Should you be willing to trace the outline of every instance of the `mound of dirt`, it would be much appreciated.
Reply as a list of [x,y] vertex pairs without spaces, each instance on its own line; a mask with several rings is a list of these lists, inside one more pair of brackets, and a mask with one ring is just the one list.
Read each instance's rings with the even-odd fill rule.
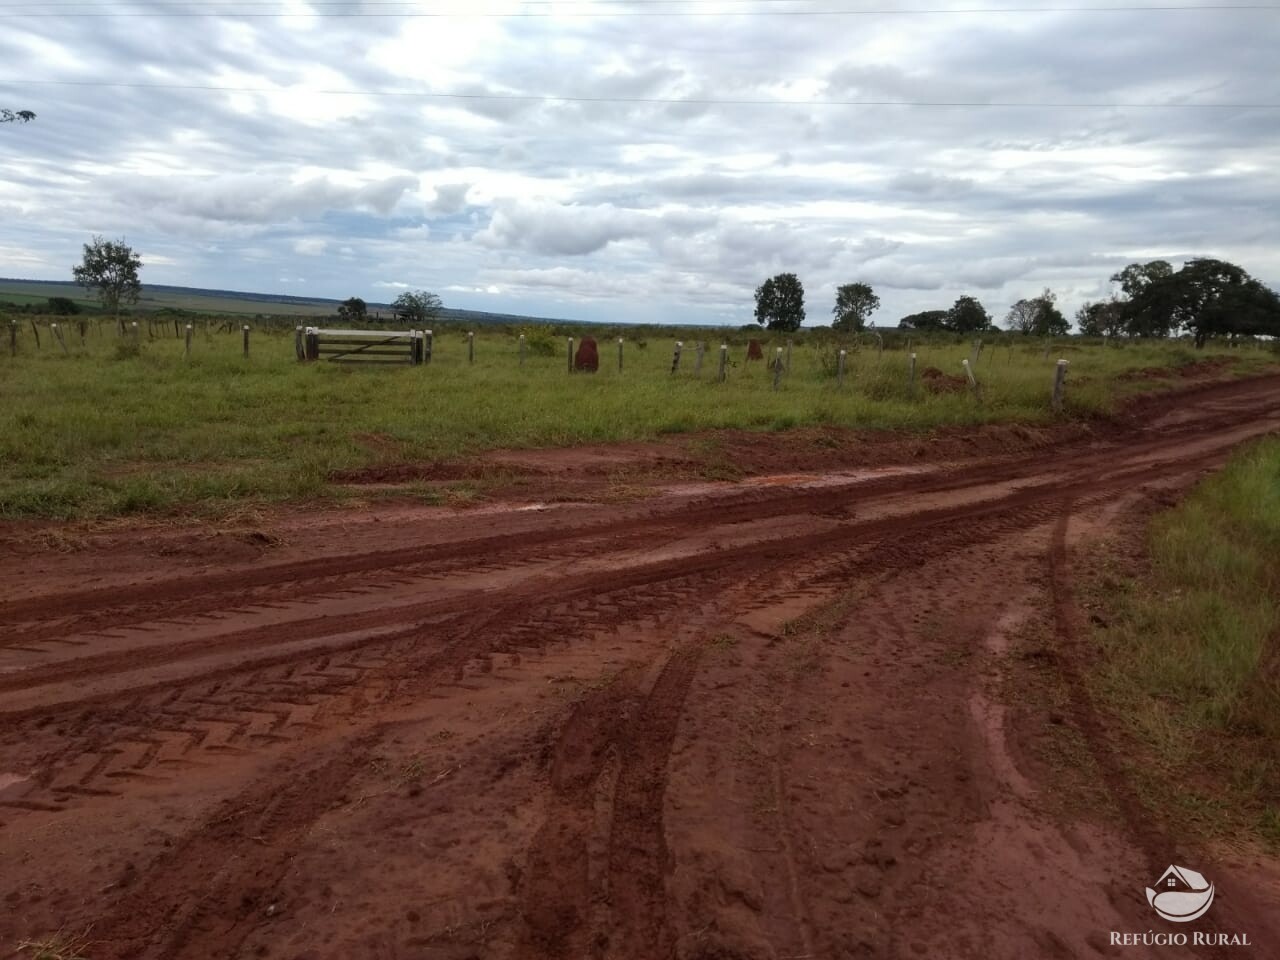
[[964,377],[947,375],[935,367],[926,367],[921,371],[920,378],[926,389],[935,394],[958,392],[966,389],[967,383]]
[[593,373],[597,372],[599,365],[599,355],[596,341],[592,338],[588,337],[582,340],[574,358],[574,369],[579,372],[588,372]]

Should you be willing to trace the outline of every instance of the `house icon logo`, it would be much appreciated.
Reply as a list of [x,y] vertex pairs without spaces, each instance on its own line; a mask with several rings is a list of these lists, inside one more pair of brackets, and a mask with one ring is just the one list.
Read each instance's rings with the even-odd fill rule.
[[1200,917],[1209,909],[1214,897],[1214,885],[1206,880],[1203,875],[1186,867],[1170,865],[1153,888],[1146,888],[1146,896],[1151,907],[1164,919],[1175,922],[1190,922]]

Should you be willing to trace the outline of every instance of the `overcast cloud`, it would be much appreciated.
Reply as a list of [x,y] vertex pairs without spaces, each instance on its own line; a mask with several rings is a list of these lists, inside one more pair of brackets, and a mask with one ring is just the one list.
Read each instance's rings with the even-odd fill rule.
[[[0,107],[35,110],[36,122],[0,125],[0,275],[65,280],[91,233],[124,238],[144,255],[143,282],[386,301],[406,287],[436,290],[449,306],[603,320],[743,323],[751,319],[753,287],[783,269],[802,277],[811,324],[828,322],[836,284],[864,280],[881,294],[880,326],[973,293],[1001,320],[1011,302],[1051,286],[1067,311],[1109,292],[1108,274],[1134,260],[1211,255],[1233,260],[1275,287],[1280,284],[1280,110],[1247,105],[1280,104],[1280,11],[1224,9],[844,16],[736,16],[730,12],[852,9],[863,0],[531,5],[479,0],[469,5],[208,1],[183,7],[90,0],[83,6],[6,6],[0,13]],[[832,106],[831,101],[962,101],[989,106]],[[406,10],[557,14],[553,16],[371,16]],[[672,101],[803,101],[798,105],[722,104]],[[655,101],[579,103],[540,96]],[[226,15],[162,16],[156,13],[218,9]],[[1113,104],[1102,107],[995,106],[991,104]]]

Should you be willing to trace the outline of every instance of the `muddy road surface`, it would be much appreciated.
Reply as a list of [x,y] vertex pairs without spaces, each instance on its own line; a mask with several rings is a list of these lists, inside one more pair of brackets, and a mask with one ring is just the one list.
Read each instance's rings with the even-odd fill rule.
[[[1079,679],[1086,623],[1073,584],[1096,539],[1115,535],[1222,464],[1237,444],[1280,429],[1280,377],[1201,387],[1148,405],[1131,423],[1020,454],[906,461],[668,487],[657,496],[617,503],[493,503],[467,510],[395,506],[275,519],[237,536],[123,527],[82,537],[48,530],[41,545],[0,557],[0,955],[58,932],[84,938],[88,958],[738,958],[972,958],[1169,957],[1171,948],[1113,945],[1113,933],[1184,932],[1153,915],[1142,891],[1176,861],[1214,880],[1218,900],[1196,930],[1247,934],[1252,948],[1176,947],[1176,955],[1280,957],[1276,873],[1256,859],[1191,848],[1164,833],[1134,795]],[[1051,767],[1029,749],[1046,723],[1068,731],[1099,800],[1072,804]],[[1066,701],[1043,705],[1004,681],[1027,657],[1027,642],[1065,683]]]

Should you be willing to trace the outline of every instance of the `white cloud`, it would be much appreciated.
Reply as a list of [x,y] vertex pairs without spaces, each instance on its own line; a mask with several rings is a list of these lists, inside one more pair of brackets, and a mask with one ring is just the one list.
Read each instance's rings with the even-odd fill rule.
[[[1157,17],[1133,11],[837,18],[773,17],[477,17],[413,18],[57,17],[15,20],[0,40],[8,77],[91,82],[82,86],[6,85],[2,102],[36,110],[38,121],[0,134],[0,273],[64,280],[90,234],[127,237],[168,282],[271,289],[325,296],[411,288],[448,290],[450,305],[535,313],[572,311],[587,318],[739,320],[750,314],[752,289],[771,272],[794,270],[805,282],[811,318],[825,317],[836,284],[862,279],[880,288],[880,323],[978,291],[993,314],[1047,285],[1060,290],[1067,313],[1123,263],[1165,251],[1226,256],[1265,278],[1280,278],[1280,255],[1273,243],[1280,115],[1276,111],[971,107],[753,106],[543,101],[538,96],[1004,102],[1280,102],[1270,11],[1204,11]],[[169,90],[96,85],[119,80],[177,85]],[[423,98],[426,92],[473,94],[480,99]],[[1100,30],[1124,43],[1098,43]]]

